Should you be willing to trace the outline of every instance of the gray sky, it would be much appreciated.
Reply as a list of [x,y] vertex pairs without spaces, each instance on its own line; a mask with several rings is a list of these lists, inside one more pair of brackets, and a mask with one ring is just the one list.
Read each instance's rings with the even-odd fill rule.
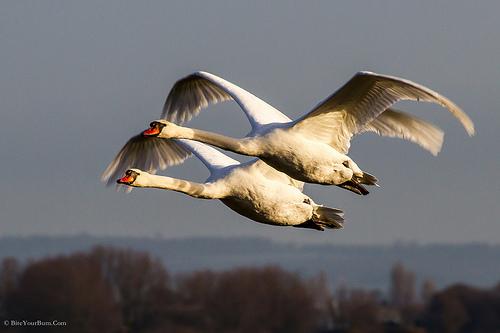
[[[253,2],[214,1],[117,1],[3,1],[0,5],[0,152],[2,159],[0,198],[0,235],[62,234],[87,233],[103,235],[163,236],[169,238],[197,236],[263,236],[282,241],[349,243],[391,243],[395,241],[439,242],[500,241],[499,203],[500,185],[499,110],[500,78],[500,3],[496,1],[374,1],[318,2],[264,1]],[[367,134],[354,139],[350,155],[367,171],[378,176],[382,187],[364,198],[335,187],[306,186],[306,192],[320,203],[346,210],[346,229],[336,232],[317,232],[260,225],[237,215],[217,201],[197,200],[177,193],[154,190],[135,190],[130,194],[116,193],[99,182],[99,175],[126,140],[158,116],[168,91],[177,78],[201,69],[217,74],[256,94],[294,119],[338,88],[359,69],[404,77],[433,88],[459,104],[476,123],[477,135],[470,139],[455,119],[445,110],[429,104],[403,103],[397,106],[435,123],[445,130],[445,145],[437,158],[410,143]],[[250,126],[235,104],[209,108],[189,125],[242,137]],[[183,165],[167,170],[166,174],[201,181],[209,174],[194,158]]]

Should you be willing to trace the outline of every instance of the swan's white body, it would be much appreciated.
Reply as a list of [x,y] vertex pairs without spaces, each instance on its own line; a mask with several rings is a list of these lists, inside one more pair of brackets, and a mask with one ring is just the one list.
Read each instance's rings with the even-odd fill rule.
[[[290,176],[300,181],[323,184],[327,185],[332,184],[341,184],[351,179],[355,171],[360,177],[363,172],[350,158],[338,152],[325,143],[316,141],[305,135],[294,133],[286,128],[276,128],[261,135],[258,135],[252,138],[248,145],[258,147],[256,156],[257,156],[273,167],[284,172]],[[342,161],[349,161],[349,167],[343,166]]]
[[342,228],[342,211],[323,207],[314,203],[312,199],[302,193],[303,184],[274,169],[257,159],[243,164],[204,144],[187,140],[177,140],[179,144],[194,154],[207,166],[211,174],[205,183],[201,184],[173,178],[153,175],[138,169],[130,169],[136,174],[136,178],[129,185],[137,187],[157,188],[178,191],[197,198],[210,199],[219,199],[232,210],[255,221],[271,225],[286,226],[297,226],[322,230],[323,227]]
[[[394,103],[401,100],[425,101],[439,104],[449,110],[462,124],[470,135],[474,135],[474,126],[468,116],[450,100],[425,87],[403,79],[366,72],[359,72],[341,88],[300,119],[293,121],[278,110],[241,88],[221,78],[207,72],[197,72],[178,81],[168,95],[162,115],[164,119],[156,121],[162,125],[157,138],[176,138],[196,140],[238,153],[258,157],[278,170],[298,180],[313,183],[338,185],[353,180],[357,183],[375,185],[376,179],[360,169],[352,159],[347,156],[352,136],[367,131],[375,132],[380,135],[405,139],[416,143],[435,155],[440,151],[443,140],[443,132],[430,123],[399,111],[387,109]],[[176,125],[172,122],[182,123],[188,120],[209,104],[232,100],[238,103],[250,122],[252,130],[245,138],[235,139],[218,134]],[[180,163],[190,154],[172,142],[154,146],[155,141],[150,141],[137,150],[123,149],[102,175],[104,179],[109,179],[127,167],[143,163],[152,170]],[[141,158],[145,151],[151,152],[151,158],[147,159]]]

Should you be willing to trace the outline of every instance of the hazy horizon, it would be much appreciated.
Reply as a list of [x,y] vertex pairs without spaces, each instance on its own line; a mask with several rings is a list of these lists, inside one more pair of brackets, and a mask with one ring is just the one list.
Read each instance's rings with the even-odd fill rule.
[[33,237],[0,237],[0,261],[5,258],[15,258],[24,264],[56,256],[65,256],[88,251],[96,247],[123,249],[144,252],[162,261],[169,271],[175,274],[205,270],[223,271],[239,267],[263,267],[269,265],[278,266],[305,276],[312,276],[321,272],[325,273],[333,288],[346,283],[351,287],[374,288],[384,290],[388,285],[390,268],[397,263],[401,263],[416,274],[418,284],[426,279],[430,279],[441,288],[458,283],[465,283],[479,287],[491,287],[498,283],[500,275],[500,266],[496,264],[500,253],[500,245],[471,244],[451,245],[440,244],[428,245],[406,244],[382,245],[322,244],[295,244],[278,242],[263,238],[242,238],[234,237],[177,239],[101,237],[83,236],[61,237],[35,236]]
[[[162,1],[142,3],[127,1],[100,2],[3,2],[0,6],[0,100],[2,106],[0,128],[0,151],[2,158],[2,184],[0,188],[0,235],[62,235],[81,234],[142,237],[158,235],[165,238],[214,237],[263,237],[282,242],[348,244],[391,244],[395,242],[441,243],[500,242],[499,218],[500,168],[498,92],[500,88],[500,23],[497,18],[500,4],[491,0],[478,3],[451,0],[435,3],[386,1],[333,3],[254,2],[250,3]],[[124,143],[158,117],[167,94],[175,80],[196,70],[203,70],[217,74],[262,98],[295,119],[337,89],[357,71],[366,70],[403,77],[432,88],[457,103],[475,121],[477,136],[470,138],[450,113],[434,104],[402,103],[394,105],[434,123],[445,131],[445,143],[437,158],[412,143],[365,134],[353,139],[350,155],[360,166],[380,179],[381,188],[373,188],[366,198],[335,187],[307,185],[304,191],[318,203],[345,210],[345,229],[324,232],[267,226],[243,218],[217,201],[198,200],[173,192],[137,189],[128,194],[118,193],[98,181],[101,173]],[[250,126],[234,102],[207,109],[187,125],[239,137],[246,134]],[[163,174],[202,182],[209,174],[200,162],[192,158],[183,165],[166,170]]]

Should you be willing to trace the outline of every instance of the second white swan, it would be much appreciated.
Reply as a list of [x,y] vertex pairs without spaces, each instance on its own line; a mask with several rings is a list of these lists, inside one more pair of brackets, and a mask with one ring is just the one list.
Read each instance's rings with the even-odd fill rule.
[[[210,171],[210,177],[202,184],[174,178],[154,175],[138,169],[130,169],[126,171],[124,176],[118,180],[118,183],[137,187],[156,188],[181,192],[196,198],[211,199],[219,199],[230,208],[240,214],[255,221],[271,225],[290,226],[320,230],[327,228],[340,229],[343,225],[343,212],[339,209],[324,207],[315,203],[311,198],[302,193],[303,184],[276,170],[257,159],[242,164],[215,149],[200,143],[187,140],[176,140],[177,144],[196,155]],[[137,137],[128,143],[129,147],[134,145],[141,146],[145,138]]]

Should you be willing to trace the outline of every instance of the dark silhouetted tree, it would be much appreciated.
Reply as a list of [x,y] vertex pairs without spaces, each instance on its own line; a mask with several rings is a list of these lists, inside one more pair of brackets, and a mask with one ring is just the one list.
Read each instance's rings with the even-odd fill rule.
[[[16,290],[11,293],[6,301],[7,318],[20,318],[28,320],[53,320],[66,321],[68,326],[63,329],[70,332],[118,332],[122,331],[121,317],[119,309],[113,300],[112,290],[104,278],[99,263],[83,254],[77,254],[66,257],[58,257],[42,260],[29,264],[20,276]],[[61,331],[61,327],[37,327],[37,331],[44,332],[52,332]]]
[[21,271],[19,263],[16,259],[11,257],[7,257],[2,260],[0,268],[0,318],[7,318],[5,304],[7,300],[11,294],[17,287],[19,276]]
[[337,300],[337,308],[335,320],[336,327],[342,328],[345,332],[355,333],[356,332],[383,332],[383,328],[379,320],[380,304],[379,296],[377,292],[360,289],[348,289],[344,286],[341,291],[337,291],[342,295]]
[[172,292],[169,285],[169,276],[160,261],[152,258],[148,253],[129,250],[117,249],[109,247],[97,247],[91,252],[90,257],[99,263],[102,272],[107,282],[112,286],[114,298],[120,307],[126,328],[134,332],[139,330],[143,332],[156,327],[169,327],[169,312],[172,301]]
[[424,304],[427,304],[431,299],[436,290],[436,287],[433,281],[429,279],[427,279],[423,281],[421,288],[421,299]]
[[202,332],[289,332],[311,332],[318,321],[319,310],[316,303],[317,298],[315,292],[321,288],[312,288],[309,284],[319,283],[319,280],[303,281],[299,276],[276,267],[263,267],[265,268],[237,269],[220,273],[201,272],[182,277],[179,282],[178,292],[186,303],[185,307],[189,309],[194,316],[198,326],[203,328]]
[[500,328],[500,293],[499,289],[484,290],[461,285],[455,285],[435,294],[432,298],[423,316],[423,326],[430,332],[457,333],[482,333],[499,332]]

